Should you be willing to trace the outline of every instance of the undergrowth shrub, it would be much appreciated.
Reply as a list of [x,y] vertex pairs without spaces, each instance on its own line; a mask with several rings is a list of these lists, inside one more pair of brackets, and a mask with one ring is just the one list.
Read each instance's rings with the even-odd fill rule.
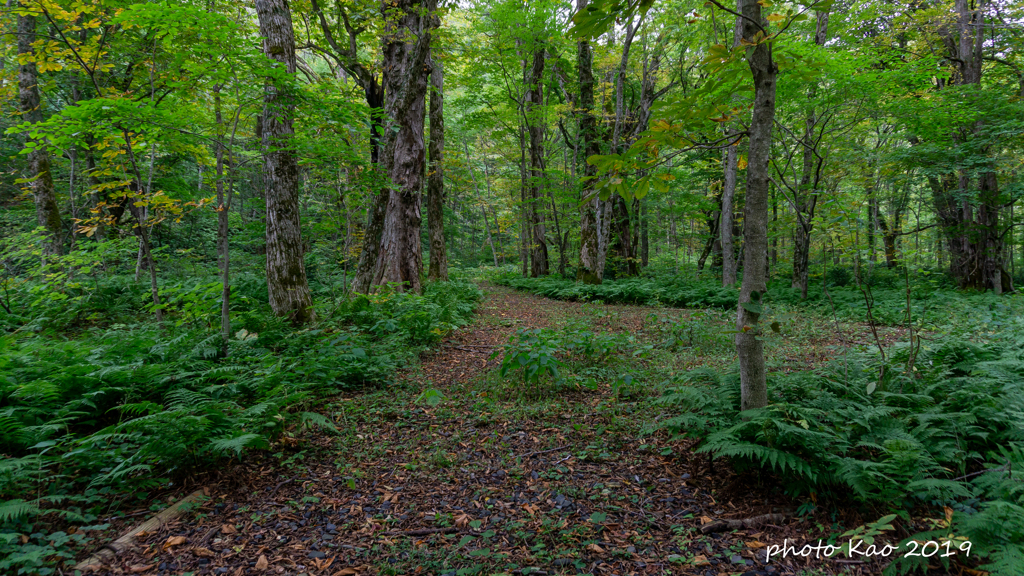
[[[233,325],[225,356],[219,331],[220,284],[199,280],[161,285],[167,319],[161,326],[138,315],[148,301],[148,290],[129,289],[117,294],[112,287],[135,285],[122,276],[101,279],[91,292],[61,309],[81,324],[71,339],[55,336],[54,328],[68,326],[38,316],[20,324],[21,317],[7,320],[17,328],[0,336],[0,513],[0,573],[46,573],[69,557],[66,547],[82,544],[88,533],[46,532],[45,526],[94,523],[100,511],[224,458],[241,456],[248,449],[266,447],[288,429],[309,425],[333,429],[333,422],[313,410],[318,400],[347,388],[392,383],[397,372],[423,347],[469,321],[481,293],[472,283],[429,284],[423,296],[390,291],[347,299],[322,307],[317,324],[297,330],[269,312],[262,280],[242,274],[232,300]],[[124,305],[124,315],[82,324],[81,310],[110,298],[105,310]]]
[[[560,300],[694,308],[735,309],[739,293],[733,288],[723,288],[715,277],[696,281],[692,276],[674,275],[608,280],[596,286],[555,277],[523,278],[517,272],[504,269],[488,277],[493,283]],[[881,269],[876,273],[888,280],[865,282],[863,291],[841,272],[829,272],[827,296],[819,280],[811,286],[806,299],[787,282],[772,282],[762,300],[769,305],[779,305],[811,311],[830,317],[834,314],[839,320],[861,322],[866,320],[870,301],[871,315],[876,323],[887,325],[905,325],[908,321],[908,300],[904,277],[896,271]],[[999,319],[1024,308],[1024,297],[1019,295],[997,296],[990,293],[965,292],[951,289],[936,275],[921,273],[911,277],[910,320],[923,327],[947,326],[951,321],[951,311],[964,311],[954,317],[975,329],[980,322],[998,327]]]
[[[793,495],[822,494],[837,501],[851,499],[866,505],[891,507],[906,516],[909,511],[950,508],[953,522],[942,535],[963,534],[975,543],[973,552],[987,558],[984,569],[999,573],[1024,573],[1024,480],[1019,471],[1024,459],[1024,341],[1010,338],[983,346],[946,335],[931,342],[917,352],[912,365],[909,347],[898,348],[884,363],[876,358],[850,354],[815,372],[774,375],[769,381],[769,406],[740,413],[739,376],[706,370],[692,371],[672,381],[659,401],[677,414],[661,424],[676,435],[700,439],[697,451],[729,459],[738,470],[763,469],[773,472]],[[891,569],[902,571],[922,567],[903,560]]]
[[629,278],[605,282],[598,285],[585,284],[555,277],[523,278],[510,273],[492,277],[492,282],[555,299],[574,301],[602,301],[606,303],[613,303],[683,307],[731,308],[736,306],[738,291],[732,288],[724,288],[709,282],[697,282],[687,278],[670,276],[653,279],[647,278]]
[[518,392],[530,398],[538,398],[570,388],[596,388],[599,382],[593,375],[610,376],[594,369],[606,366],[618,354],[628,352],[630,343],[627,337],[605,333],[598,333],[575,327],[568,327],[560,330],[544,329],[520,329],[510,337],[509,342],[501,349],[496,350],[493,357],[502,356],[499,375],[503,380],[512,374],[518,382]]

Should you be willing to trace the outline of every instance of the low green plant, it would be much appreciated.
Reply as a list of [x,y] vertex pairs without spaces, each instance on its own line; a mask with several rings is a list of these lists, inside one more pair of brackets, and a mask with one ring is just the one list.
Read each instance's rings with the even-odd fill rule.
[[694,371],[673,380],[659,401],[677,414],[660,425],[681,436],[700,439],[697,450],[717,458],[726,457],[740,470],[761,468],[775,473],[794,496],[814,494],[876,506],[881,505],[904,512],[949,507],[952,511],[952,530],[978,542],[975,552],[987,558],[990,566],[1024,572],[1024,533],[1020,528],[1024,502],[1024,481],[1009,472],[1024,456],[1024,429],[1020,424],[1024,406],[1024,341],[1007,338],[1000,344],[980,345],[945,336],[916,351],[911,363],[909,347],[898,349],[884,361],[876,357],[852,354],[817,371],[775,375],[769,381],[769,406],[740,412],[738,375],[724,375],[708,370]]

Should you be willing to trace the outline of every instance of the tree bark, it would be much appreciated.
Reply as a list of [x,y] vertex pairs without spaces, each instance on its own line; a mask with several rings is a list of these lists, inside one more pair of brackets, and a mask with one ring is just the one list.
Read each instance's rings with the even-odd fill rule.
[[215,185],[218,216],[218,222],[217,243],[222,285],[221,328],[222,341],[221,352],[222,357],[226,356],[230,334],[230,263],[229,240],[229,198],[225,198],[224,181],[225,148],[222,142],[226,135],[222,114],[221,106],[220,85],[214,90],[214,104],[215,118],[218,128],[218,140],[216,144],[216,181]]
[[[971,160],[978,168],[961,167],[958,172],[928,178],[938,222],[948,243],[950,272],[960,288],[984,290],[990,289],[998,294],[1012,289],[1012,283],[1004,282],[1002,234],[999,229],[999,211],[1001,206],[997,177],[989,160],[982,162]],[[957,63],[953,83],[963,86],[981,83],[985,26],[983,5],[965,0],[956,0],[954,6],[957,18],[956,37],[946,27],[942,29],[943,38],[951,55],[950,61]],[[977,137],[982,128],[983,121],[978,121],[972,126],[958,127],[963,136],[958,138],[960,146],[968,146],[969,133]],[[975,147],[974,154],[990,154],[989,145]],[[978,183],[973,191],[972,182]]]
[[[594,94],[595,80],[593,74],[593,53],[589,40],[580,40],[577,44],[577,60],[579,87],[579,132],[582,139],[584,155],[583,171],[584,181],[582,185],[581,196],[582,203],[580,212],[581,228],[580,264],[577,273],[577,280],[589,284],[600,284],[603,279],[604,269],[599,265],[598,250],[599,240],[598,217],[601,201],[594,189],[593,178],[596,174],[596,168],[588,163],[586,159],[600,152],[596,131],[596,120],[594,114]],[[577,12],[584,10],[588,4],[588,0],[577,0]]]
[[448,281],[448,264],[444,232],[443,208],[444,204],[444,174],[443,157],[444,153],[443,68],[442,62],[431,55],[431,83],[429,113],[430,127],[429,153],[430,163],[427,186],[427,204],[430,247],[430,261],[428,279],[436,281]]
[[[725,152],[720,224],[720,235],[722,251],[722,283],[724,288],[734,286],[737,280],[737,269],[738,265],[732,233],[733,229],[734,198],[736,188],[738,168],[738,136],[735,142],[727,147]],[[733,48],[739,45],[742,29],[741,19],[737,17],[734,27]],[[734,136],[737,132],[731,128],[727,128],[727,135]]]
[[[777,66],[773,61],[771,43],[763,40],[747,50],[747,61],[754,80],[754,100],[749,131],[749,145],[744,218],[744,269],[737,312],[737,334],[735,339],[740,368],[741,384],[741,411],[767,406],[765,358],[758,324],[760,315],[761,297],[767,288],[767,229],[769,182],[768,167],[775,110]],[[738,0],[738,10],[743,16],[743,38],[752,44],[763,20],[759,0]]]
[[[43,245],[43,262],[48,256],[61,254],[63,249],[61,216],[57,204],[49,154],[39,142],[40,146],[32,148],[27,158],[32,180],[29,186],[33,194],[36,213],[37,224],[45,229],[46,235]],[[19,67],[18,79],[19,87],[19,102],[23,120],[32,123],[42,122],[41,97],[38,85],[38,73],[34,58],[33,43],[36,39],[36,18],[30,15],[23,15],[17,17],[18,33],[17,46],[19,57],[25,60]],[[26,135],[26,144],[36,144],[30,136]]]
[[[276,315],[289,318],[294,325],[306,324],[315,318],[304,264],[299,205],[299,172],[296,153],[293,147],[294,129],[294,97],[287,82],[272,80],[266,84],[262,122],[264,166],[264,183],[266,190],[266,271],[270,305]],[[280,65],[290,75],[294,75],[296,67],[294,35],[290,10],[286,0],[255,0],[265,55]]]
[[549,272],[549,266],[544,213],[542,209],[542,201],[545,176],[543,168],[543,122],[540,108],[543,104],[543,95],[542,86],[544,66],[545,48],[541,43],[534,49],[525,106],[525,113],[529,137],[530,165],[529,208],[532,241],[531,246],[531,267],[530,272],[532,277],[546,276]]
[[[801,291],[801,298],[806,299],[808,294],[810,246],[813,223],[819,192],[821,159],[815,162],[815,153],[814,130],[817,124],[817,116],[812,104],[805,117],[801,176],[797,190],[793,191],[797,223],[794,233],[794,253],[792,287]],[[827,39],[828,11],[817,12],[815,42],[819,46],[824,46]],[[812,84],[809,95],[812,99],[816,92],[816,87]]]
[[360,291],[389,283],[395,283],[400,289],[421,293],[422,256],[420,238],[421,224],[420,197],[423,186],[426,151],[424,140],[426,97],[430,76],[429,52],[435,5],[433,1],[398,0],[381,6],[387,22],[383,46],[386,126],[384,130],[381,163],[389,176],[390,184],[379,196],[376,211],[384,207],[383,223],[376,246],[376,256],[368,284],[363,278],[358,284]]

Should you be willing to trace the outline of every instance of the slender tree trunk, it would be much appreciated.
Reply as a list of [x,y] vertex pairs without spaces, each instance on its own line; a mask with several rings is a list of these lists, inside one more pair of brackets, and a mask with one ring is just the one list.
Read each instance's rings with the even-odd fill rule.
[[[45,229],[47,235],[43,245],[43,262],[48,256],[61,254],[63,249],[62,236],[62,222],[56,199],[56,194],[52,176],[49,153],[43,146],[31,148],[27,158],[32,180],[29,186],[33,194],[36,211],[37,224]],[[30,15],[19,15],[17,19],[18,30],[17,45],[19,59],[24,60],[19,66],[18,82],[19,86],[19,102],[23,121],[35,123],[42,122],[41,97],[38,85],[38,75],[34,57],[33,43],[36,39],[36,18]],[[26,135],[26,143],[35,143],[30,136]]]
[[[722,199],[721,204],[720,233],[722,252],[722,283],[724,287],[734,286],[737,280],[737,269],[738,265],[733,238],[733,225],[734,203],[738,169],[738,141],[739,137],[734,129],[730,127],[726,130],[728,135],[735,140],[735,144],[729,145],[725,150]],[[742,30],[741,18],[737,17],[734,27],[733,47],[739,46]]]
[[216,145],[216,196],[218,216],[218,226],[217,241],[221,272],[222,290],[221,323],[222,345],[221,353],[222,357],[227,356],[227,350],[230,337],[230,263],[229,240],[229,212],[230,206],[224,190],[224,162],[225,148],[222,142],[226,135],[222,114],[221,106],[220,85],[214,92],[214,99],[215,117],[218,128],[218,141]]
[[[817,122],[817,116],[812,104],[806,115],[802,145],[803,149],[801,176],[798,189],[794,193],[795,208],[797,219],[797,226],[794,232],[794,253],[792,287],[800,290],[802,299],[807,299],[809,276],[809,263],[811,236],[818,195],[820,161],[815,162],[815,151],[814,132]],[[827,40],[828,11],[817,12],[815,40],[815,44],[823,47]],[[816,92],[816,86],[812,85],[808,96],[813,99]]]
[[[577,280],[590,284],[601,284],[603,277],[603,263],[599,263],[599,239],[598,218],[601,202],[595,191],[592,178],[596,173],[596,168],[588,163],[586,159],[600,152],[596,131],[596,120],[593,113],[595,80],[593,74],[593,53],[589,41],[583,39],[577,43],[577,58],[579,82],[579,95],[580,119],[579,130],[583,143],[584,154],[583,175],[586,179],[583,184],[581,192],[582,205],[580,210],[581,228],[580,263],[577,273]],[[577,0],[577,11],[583,11],[588,4],[587,0]]]
[[520,121],[518,135],[519,135],[520,155],[519,163],[520,175],[520,249],[521,271],[523,277],[529,276],[530,267],[530,248],[532,243],[531,206],[529,199],[529,182],[526,159],[526,132],[521,118]]
[[[315,318],[304,264],[299,205],[299,170],[293,142],[294,98],[291,87],[281,81],[268,81],[265,89],[263,123],[264,184],[266,188],[266,269],[270,305],[276,315],[289,318],[296,325],[306,324]],[[260,24],[264,53],[290,75],[294,75],[296,67],[294,35],[291,14],[286,0],[254,0]]]
[[442,62],[431,55],[432,66],[430,75],[431,83],[429,112],[430,128],[429,152],[431,165],[429,169],[427,187],[428,221],[430,245],[430,264],[428,276],[430,280],[448,281],[448,265],[445,245],[443,211],[444,201],[444,174],[443,157],[444,153],[443,68]]
[[763,20],[759,0],[738,0],[738,10],[743,16],[743,38],[755,46],[747,51],[747,59],[754,81],[754,100],[749,132],[749,144],[744,219],[744,270],[738,304],[736,345],[740,368],[741,384],[741,409],[746,410],[767,406],[767,393],[764,349],[759,330],[761,298],[767,288],[767,228],[769,183],[768,168],[775,109],[777,67],[773,60],[771,46],[767,41],[755,42],[755,37]]
[[540,109],[543,103],[542,81],[543,77],[545,48],[541,45],[535,48],[530,71],[525,113],[529,136],[530,152],[530,193],[529,197],[532,233],[531,258],[531,277],[546,276],[549,272],[549,267],[544,214],[542,208],[542,201],[545,176],[543,168],[543,123]]
[[[488,221],[486,202],[481,207],[488,239],[492,252],[495,267],[498,267],[498,253],[495,249],[494,236]],[[468,144],[464,142],[466,162],[469,169],[475,192],[479,197],[480,190],[470,158]]]
[[641,231],[640,238],[640,252],[641,266],[645,268],[649,265],[649,222],[648,207],[647,203],[642,203],[640,211],[640,227]]

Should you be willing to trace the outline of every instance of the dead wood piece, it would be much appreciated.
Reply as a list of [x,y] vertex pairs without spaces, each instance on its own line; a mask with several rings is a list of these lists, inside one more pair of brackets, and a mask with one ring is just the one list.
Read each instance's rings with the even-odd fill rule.
[[786,517],[782,514],[766,514],[744,519],[723,519],[706,524],[700,528],[702,533],[706,534],[714,532],[720,532],[726,529],[730,530],[744,528],[753,528],[764,524],[782,522]]
[[271,491],[267,498],[269,499],[274,497],[280,488],[284,485],[294,481],[294,478],[290,478],[277,483]]
[[454,527],[448,527],[444,528],[424,529],[418,529],[403,531],[390,531],[381,533],[381,535],[398,536],[421,536],[435,534],[449,534],[458,532],[458,529]]
[[98,569],[115,556],[122,553],[130,547],[136,535],[142,532],[150,532],[155,531],[181,514],[187,509],[188,505],[194,503],[204,496],[204,491],[201,489],[194,492],[121,536],[112,542],[105,545],[92,555],[75,566],[75,570],[85,571]]
[[570,446],[563,446],[561,447],[528,453],[512,457],[515,458],[526,458],[542,454],[560,451],[570,448]]

